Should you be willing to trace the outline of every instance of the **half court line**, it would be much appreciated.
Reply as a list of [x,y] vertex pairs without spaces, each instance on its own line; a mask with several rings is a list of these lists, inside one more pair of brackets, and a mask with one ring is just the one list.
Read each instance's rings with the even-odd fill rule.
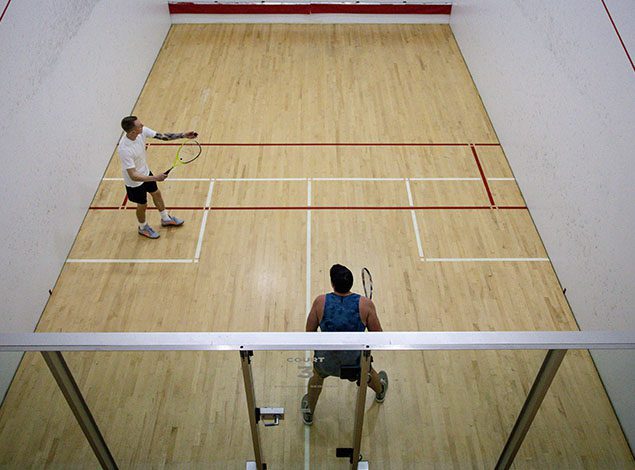
[[202,246],[207,220],[209,213],[209,208],[211,204],[213,190],[214,188],[214,180],[211,180],[206,199],[205,205],[206,209],[203,214],[203,217],[199,233],[199,236],[197,244],[194,258],[195,262],[199,262]]
[[[311,216],[312,194],[312,183],[311,179],[307,179],[307,215],[306,248],[306,293],[305,316],[309,313],[312,304],[311,295],[311,245],[312,241],[311,236]],[[305,438],[304,447],[304,469],[309,470],[310,466],[310,426],[304,426],[304,434]],[[305,364],[310,364],[311,356],[311,350],[305,350]],[[308,390],[308,378],[305,382]]]
[[[422,246],[420,234],[417,221],[416,214],[415,210],[411,210],[411,214],[417,245],[418,253],[420,258],[424,258],[424,254]],[[409,180],[405,179],[406,186],[408,198],[409,203],[410,207],[414,207],[414,204]]]

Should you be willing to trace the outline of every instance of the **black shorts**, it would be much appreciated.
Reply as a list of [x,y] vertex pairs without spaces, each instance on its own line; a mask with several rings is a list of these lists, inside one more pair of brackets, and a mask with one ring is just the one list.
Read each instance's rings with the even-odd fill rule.
[[[144,182],[140,186],[132,187],[126,186],[126,191],[129,201],[134,202],[138,204],[147,204],[147,193],[155,193],[158,189],[157,183],[153,181],[151,182]],[[150,176],[153,176],[152,172],[150,172]]]

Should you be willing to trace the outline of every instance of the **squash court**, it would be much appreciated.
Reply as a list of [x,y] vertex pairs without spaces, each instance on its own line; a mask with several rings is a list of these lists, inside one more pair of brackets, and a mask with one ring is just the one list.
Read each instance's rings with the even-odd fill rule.
[[[177,168],[160,186],[170,212],[186,221],[181,228],[160,228],[156,210],[148,211],[148,221],[161,232],[158,241],[141,238],[135,231],[134,204],[126,200],[116,148],[37,328],[37,332],[301,332],[313,297],[330,290],[328,267],[341,262],[355,273],[354,291],[361,292],[360,269],[367,266],[373,274],[377,309],[384,331],[572,331],[578,328],[514,176],[448,25],[173,25],[132,113],[160,133],[196,129],[204,152],[195,163]],[[236,352],[77,352],[64,355],[120,468],[243,468],[253,457],[239,358]],[[374,367],[387,370],[392,384],[384,404],[367,399],[361,452],[374,469],[493,468],[544,357],[544,351],[512,351],[375,351]],[[587,350],[569,350],[512,468],[635,468],[631,452]],[[350,441],[357,387],[350,382],[327,379],[311,428],[303,425],[299,407],[311,365],[308,352],[268,351],[254,353],[253,371],[258,404],[285,408],[285,417],[278,427],[260,428],[268,468],[349,468],[334,452]],[[0,466],[11,468],[96,468],[98,463],[39,353],[26,353],[0,412]],[[148,152],[151,170],[170,167],[176,144],[151,141]]]

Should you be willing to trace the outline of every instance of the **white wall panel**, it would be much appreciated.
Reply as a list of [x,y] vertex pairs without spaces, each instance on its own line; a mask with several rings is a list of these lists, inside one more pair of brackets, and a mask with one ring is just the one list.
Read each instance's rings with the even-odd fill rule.
[[[58,276],[120,134],[119,122],[133,107],[170,26],[168,7],[164,0],[58,0],[36,1],[21,0],[10,3],[0,25],[0,106],[3,115],[0,124],[0,148],[3,170],[0,176],[0,233],[3,268],[0,272],[0,295],[2,299],[1,331],[33,331]],[[0,397],[4,396],[20,355],[0,355]]]
[[[454,33],[534,218],[581,329],[635,329],[635,73],[600,0],[462,0],[455,2],[450,22]],[[622,352],[597,352],[592,355],[632,447],[635,440],[635,351]],[[635,11],[632,0],[605,0],[627,48],[632,52],[635,48]]]

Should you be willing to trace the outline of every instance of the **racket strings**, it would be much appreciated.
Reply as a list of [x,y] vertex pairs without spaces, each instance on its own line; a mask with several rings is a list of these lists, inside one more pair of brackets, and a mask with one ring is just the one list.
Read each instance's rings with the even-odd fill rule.
[[199,143],[193,140],[187,140],[181,147],[179,151],[178,158],[182,163],[188,163],[196,159],[201,153],[201,147]]

